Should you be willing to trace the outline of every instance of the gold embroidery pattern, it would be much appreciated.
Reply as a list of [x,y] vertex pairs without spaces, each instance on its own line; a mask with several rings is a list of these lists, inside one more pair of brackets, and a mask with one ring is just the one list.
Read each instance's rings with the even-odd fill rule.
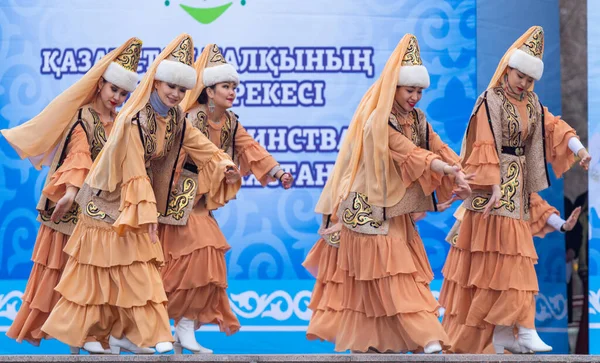
[[340,236],[340,231],[337,231],[327,236],[328,240],[331,245],[339,245],[341,237]]
[[451,239],[452,246],[453,245],[455,246],[457,243],[458,238],[458,234],[455,234]]
[[194,126],[200,130],[207,138],[209,138],[208,123],[208,117],[204,110],[201,110],[197,113],[196,118],[195,124]]
[[[68,212],[64,214],[62,218],[57,222],[52,222],[57,225],[63,223],[69,223],[76,224],[78,221],[78,217],[81,211],[81,210],[77,204],[75,204]],[[40,212],[40,218],[43,220],[41,221],[48,222],[52,220],[50,218],[52,213],[48,212]]]
[[215,44],[211,50],[210,57],[208,63],[211,64],[226,64],[226,62],[220,51],[219,47]]
[[170,109],[168,113],[169,117],[169,121],[166,126],[165,139],[165,144],[164,148],[166,153],[170,151],[173,145],[175,138],[175,130],[177,126],[179,115],[178,109],[175,107]]
[[514,106],[508,99],[501,88],[496,88],[495,93],[501,97],[502,103],[502,107],[508,123],[508,146],[517,147],[521,145],[520,118]]
[[[517,162],[515,160],[509,164],[507,174],[507,181],[501,183],[501,194],[500,205],[494,209],[505,207],[507,211],[514,212],[516,208],[514,199],[517,189],[520,184],[519,181],[520,169]],[[478,196],[472,199],[471,207],[475,210],[483,210],[488,202],[490,198]]]
[[526,41],[521,48],[524,51],[535,57],[541,58],[543,54],[544,48],[544,36],[542,27],[537,27],[535,31],[532,34]]
[[418,42],[415,36],[412,36],[409,41],[406,51],[403,58],[401,62],[401,66],[406,66],[423,65],[422,60],[420,56],[420,52]]
[[420,143],[418,119],[416,115],[416,110],[415,112],[411,112],[412,123],[411,124],[411,139],[413,143],[414,144],[418,146]]
[[221,148],[223,150],[227,153],[231,145],[232,137],[232,120],[230,115],[227,111],[226,115],[226,119],[225,122],[222,127],[221,132],[220,138]]
[[103,219],[106,217],[106,213],[102,212],[91,200],[86,206],[86,212],[89,216],[94,217],[99,217]]
[[136,38],[132,41],[124,51],[116,58],[115,62],[122,66],[127,70],[137,73],[138,64],[140,57],[142,44],[141,40]]
[[166,216],[172,216],[174,219],[179,220],[184,217],[185,212],[184,211],[185,209],[194,199],[196,188],[196,181],[191,178],[185,178],[182,183],[183,188],[179,194],[173,191],[167,209]]
[[97,156],[100,152],[105,144],[107,139],[104,127],[97,112],[94,109],[90,108],[88,109],[93,119],[93,124],[94,126],[92,138],[90,145],[90,149],[92,160],[95,160]]
[[185,37],[175,50],[171,54],[176,60],[189,66],[192,66],[193,60],[193,46],[192,41],[190,37]]
[[538,114],[535,100],[534,99],[532,91],[527,93],[528,101],[527,106],[526,106],[528,118],[528,135],[532,135],[537,122],[538,116]]
[[154,111],[149,102],[145,107],[145,111],[147,115],[147,132],[144,132],[144,140],[145,158],[147,162],[156,151],[157,145],[156,135],[157,129],[157,123]]
[[360,193],[356,193],[353,202],[352,209],[346,208],[343,214],[343,221],[344,223],[353,227],[362,226],[368,224],[374,228],[379,228],[384,222],[376,220],[371,217],[372,212],[372,208],[368,203],[368,199],[366,195]]

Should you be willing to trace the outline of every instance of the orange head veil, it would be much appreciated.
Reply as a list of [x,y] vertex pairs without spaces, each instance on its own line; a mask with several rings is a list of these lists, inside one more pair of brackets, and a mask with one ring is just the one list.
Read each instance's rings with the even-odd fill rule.
[[[388,121],[397,86],[416,86],[425,88],[429,86],[429,76],[421,60],[417,39],[413,34],[406,34],[399,43],[389,58],[379,78],[369,89],[363,97],[355,112],[342,145],[335,165],[315,209],[317,213],[328,215],[335,213],[340,202],[346,198],[351,191],[366,194],[371,205],[389,207],[397,204],[405,194],[406,190],[390,155],[388,135],[389,131]],[[364,183],[355,183],[363,186],[364,190],[352,190],[358,170],[365,167]]]
[[86,182],[90,187],[111,192],[115,190],[118,184],[122,182],[123,174],[122,166],[125,158],[132,120],[138,112],[142,110],[149,101],[155,79],[191,88],[195,86],[196,75],[192,65],[194,54],[192,38],[186,34],[181,34],[170,43],[159,55],[148,69],[137,88],[123,107],[116,120],[110,135],[104,147],[92,166]]
[[134,37],[104,56],[81,78],[58,96],[36,116],[25,123],[11,129],[7,129],[0,131],[22,159],[29,158],[35,168],[39,169],[44,165],[48,165],[52,163],[54,153],[64,134],[68,125],[79,108],[92,101],[97,93],[98,81],[102,78],[130,92],[134,90],[138,82],[137,69],[140,56],[142,41]]

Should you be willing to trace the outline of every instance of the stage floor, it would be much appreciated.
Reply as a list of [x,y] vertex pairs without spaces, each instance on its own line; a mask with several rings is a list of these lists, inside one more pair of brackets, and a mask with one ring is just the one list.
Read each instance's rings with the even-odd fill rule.
[[220,362],[257,363],[263,362],[274,363],[304,363],[327,362],[375,362],[379,363],[404,362],[418,363],[423,362],[453,362],[457,363],[464,362],[551,362],[555,363],[568,362],[600,362],[600,356],[574,355],[436,355],[407,355],[385,354],[380,355],[366,354],[323,355],[319,354],[309,355],[144,355],[123,354],[118,356],[114,355],[0,355],[0,362],[31,363],[93,362],[203,362],[207,363]]

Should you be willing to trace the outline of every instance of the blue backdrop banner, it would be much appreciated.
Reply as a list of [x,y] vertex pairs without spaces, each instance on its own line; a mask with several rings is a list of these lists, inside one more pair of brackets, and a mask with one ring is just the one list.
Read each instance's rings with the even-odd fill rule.
[[[312,212],[338,153],[338,147],[362,95],[377,78],[391,52],[405,33],[414,33],[419,39],[422,58],[431,76],[431,83],[419,105],[438,134],[457,152],[468,118],[478,94],[478,80],[491,77],[493,71],[478,71],[477,55],[479,18],[492,11],[474,0],[328,0],[283,1],[279,0],[148,0],[140,1],[106,0],[99,2],[29,0],[24,2],[10,1],[0,3],[0,128],[14,127],[35,115],[53,98],[83,75],[97,59],[133,35],[144,41],[139,73],[143,73],[164,46],[182,31],[192,35],[197,51],[208,43],[218,43],[227,61],[237,68],[242,80],[234,110],[247,130],[295,176],[295,187],[288,192],[275,185],[262,189],[253,177],[246,178],[237,199],[217,212],[217,219],[233,249],[226,256],[230,282],[229,299],[242,324],[242,331],[229,338],[213,327],[205,326],[197,332],[200,342],[220,353],[332,353],[332,344],[306,341],[305,330],[311,313],[307,308],[314,279],[300,265],[317,238],[320,216]],[[0,140],[0,331],[5,332],[15,316],[32,265],[30,261],[38,226],[35,209],[47,171],[37,172],[28,161],[21,161],[5,139]],[[537,323],[544,339],[560,353],[567,352],[563,246],[559,236],[551,235],[540,245],[538,270],[542,291],[538,299]],[[431,285],[437,297],[441,283],[441,272],[449,246],[443,239],[453,223],[452,210],[440,214],[432,213],[418,225],[437,280]],[[20,345],[0,334],[0,353],[67,353],[67,347],[55,341],[44,341],[38,349],[26,343]],[[515,38],[533,24],[516,21],[514,33],[494,32],[484,41],[503,45],[490,54],[494,66]],[[561,184],[556,184],[551,202],[558,207],[562,202]],[[558,22],[544,29],[558,40]],[[560,93],[555,90],[553,104],[560,106]]]

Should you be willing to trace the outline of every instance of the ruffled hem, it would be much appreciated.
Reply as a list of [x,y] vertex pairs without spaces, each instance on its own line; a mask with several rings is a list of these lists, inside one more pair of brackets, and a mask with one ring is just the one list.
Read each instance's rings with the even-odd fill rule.
[[344,276],[341,270],[337,268],[338,252],[339,248],[330,245],[321,238],[315,244],[308,253],[302,265],[310,273],[319,281],[324,282],[329,282],[342,283],[344,280]]
[[339,330],[335,342],[335,351],[342,352],[348,350],[366,352],[370,349],[374,349],[379,352],[422,352],[424,347],[430,342],[439,341],[444,349],[448,349],[449,338],[442,327],[436,314],[427,312],[419,312],[412,314],[404,314],[374,318],[368,317],[359,312],[344,309],[338,325],[345,328]]
[[412,223],[409,215],[402,215],[389,220],[389,230],[387,235],[369,235],[354,232],[344,227],[340,234],[340,245],[337,260],[337,266],[349,276],[361,281],[369,281],[400,274],[412,274],[417,282],[429,283],[434,277],[422,242]]
[[215,250],[225,253],[231,248],[227,242],[215,219],[211,216],[200,202],[193,209],[185,226],[165,225],[159,224],[159,236],[163,246],[164,254],[166,261],[176,260],[182,257],[190,254],[198,250],[210,247]]
[[115,230],[120,236],[124,235],[127,231],[138,230],[147,225],[157,223],[158,215],[156,207],[156,202],[153,190],[148,176],[138,176],[130,179],[121,186],[121,200],[119,209],[120,213],[113,226]]
[[35,346],[39,346],[42,339],[50,339],[51,337],[40,329],[50,314],[36,309],[32,309],[27,301],[23,301],[17,314],[12,324],[6,333],[6,336],[17,341],[19,343],[26,341]]
[[458,324],[456,316],[445,315],[443,319],[442,325],[446,332],[451,339],[450,343],[451,347],[445,353],[466,354],[496,354],[491,345],[492,341],[494,326],[486,323],[483,328],[467,326],[463,324]]
[[138,347],[152,347],[161,342],[173,342],[167,311],[164,304],[150,302],[144,306],[127,308],[118,307],[107,305],[98,305],[82,306],[61,298],[43,326],[42,331],[68,345],[80,347],[91,337],[95,337],[99,341],[106,341],[110,335],[120,338],[124,335]]
[[61,296],[54,289],[61,277],[61,270],[50,269],[38,264],[34,264],[22,299],[22,303],[6,335],[20,343],[25,340],[37,347],[42,339],[48,339],[51,338],[40,330],[42,326],[48,318],[50,312],[59,300]]
[[154,263],[136,262],[128,266],[116,266],[105,268],[89,265],[79,265],[71,258],[64,269],[62,277],[55,290],[68,300],[79,305],[100,305],[107,304],[123,308],[127,308],[144,306],[149,302],[162,303],[167,301],[159,271]]
[[229,157],[221,150],[213,154],[210,160],[206,162],[202,165],[198,165],[198,183],[197,195],[205,195],[206,207],[209,210],[214,210],[225,205],[229,200],[234,199],[241,186],[241,179],[234,185],[227,184],[225,177],[225,171],[228,166],[236,167]]
[[464,250],[475,252],[496,252],[503,255],[518,255],[531,258],[532,260],[537,261],[538,257],[534,246],[529,223],[519,219],[496,215],[490,215],[487,219],[483,219],[483,213],[467,210],[463,217],[455,247]]
[[109,224],[81,215],[71,237],[63,250],[79,264],[88,265],[105,268],[130,265],[135,262],[144,262],[163,265],[163,254],[160,243],[151,243],[148,233],[139,233],[127,232],[121,237],[113,230]]
[[466,174],[473,174],[474,177],[470,184],[481,186],[485,186],[496,185],[500,183],[500,169],[499,160],[494,142],[492,141],[477,141],[473,143],[473,149],[469,157],[465,163],[464,161],[464,170]]
[[270,182],[276,180],[268,175],[269,171],[279,164],[258,142],[254,141],[242,149],[239,153],[240,172],[244,177],[251,173],[255,176],[262,186],[266,186]]
[[444,279],[443,285],[438,302],[445,308],[445,315],[455,316],[458,323],[465,325],[482,329],[485,328],[486,324],[508,326],[518,325],[534,329],[535,313],[535,292],[529,291],[510,290],[500,291],[485,289],[462,287],[454,281]]
[[424,149],[415,147],[399,165],[402,181],[407,188],[413,183],[418,181],[425,195],[429,195],[440,186],[442,177],[443,176],[431,170],[431,162],[436,159],[441,159],[439,156]]
[[308,306],[312,311],[327,311],[331,310],[336,311],[342,311],[344,308],[343,302],[344,294],[343,284],[331,282],[326,283],[318,280],[315,283]]
[[42,191],[42,194],[55,203],[65,194],[67,185],[72,185],[78,188],[81,188],[92,164],[91,156],[90,152],[80,151],[79,152],[69,153],[60,168],[58,168],[52,176]]
[[560,178],[572,166],[575,161],[575,154],[569,149],[568,144],[569,138],[577,136],[574,130],[563,120],[559,117],[553,116],[551,119],[546,121],[547,157],[557,178]]
[[456,248],[451,248],[442,271],[444,278],[457,282],[462,286],[469,287],[474,287],[499,291],[510,290],[516,290],[536,292],[539,291],[536,272],[534,267],[535,261],[528,257],[517,255],[502,255],[496,252],[477,252],[471,253],[465,250],[460,250]]
[[555,231],[553,227],[547,224],[548,218],[553,214],[560,215],[557,209],[551,206],[545,201],[536,193],[532,193],[531,197],[530,210],[530,226],[532,235],[538,237],[543,238],[547,234]]
[[342,311],[328,310],[313,310],[313,312],[307,329],[306,336],[307,340],[319,340],[334,343],[339,330],[339,326],[342,315]]
[[[39,264],[34,264],[23,296],[21,301],[28,303],[31,309],[39,310],[44,313],[49,313],[60,298],[60,294],[55,291],[54,289],[60,281],[62,270],[49,269]],[[17,314],[17,315],[21,314],[21,309]]]
[[42,224],[39,229],[36,239],[32,256],[32,261],[37,264],[44,266],[51,269],[62,270],[64,267],[68,258],[67,254],[63,252],[69,238],[70,237],[57,231],[47,226]]
[[227,288],[227,272],[224,251],[216,249],[212,247],[208,247],[196,250],[189,254],[176,259],[172,259],[168,261],[161,271],[165,291],[170,292],[177,290],[184,290],[198,288],[209,284],[213,284],[222,288]]
[[176,325],[183,316],[195,322],[197,330],[201,325],[214,324],[218,325],[221,332],[231,335],[240,330],[240,324],[237,318],[231,309],[228,297],[225,288],[215,284],[210,284],[202,287],[186,290],[178,290],[168,293],[168,309],[169,317],[175,320]]

